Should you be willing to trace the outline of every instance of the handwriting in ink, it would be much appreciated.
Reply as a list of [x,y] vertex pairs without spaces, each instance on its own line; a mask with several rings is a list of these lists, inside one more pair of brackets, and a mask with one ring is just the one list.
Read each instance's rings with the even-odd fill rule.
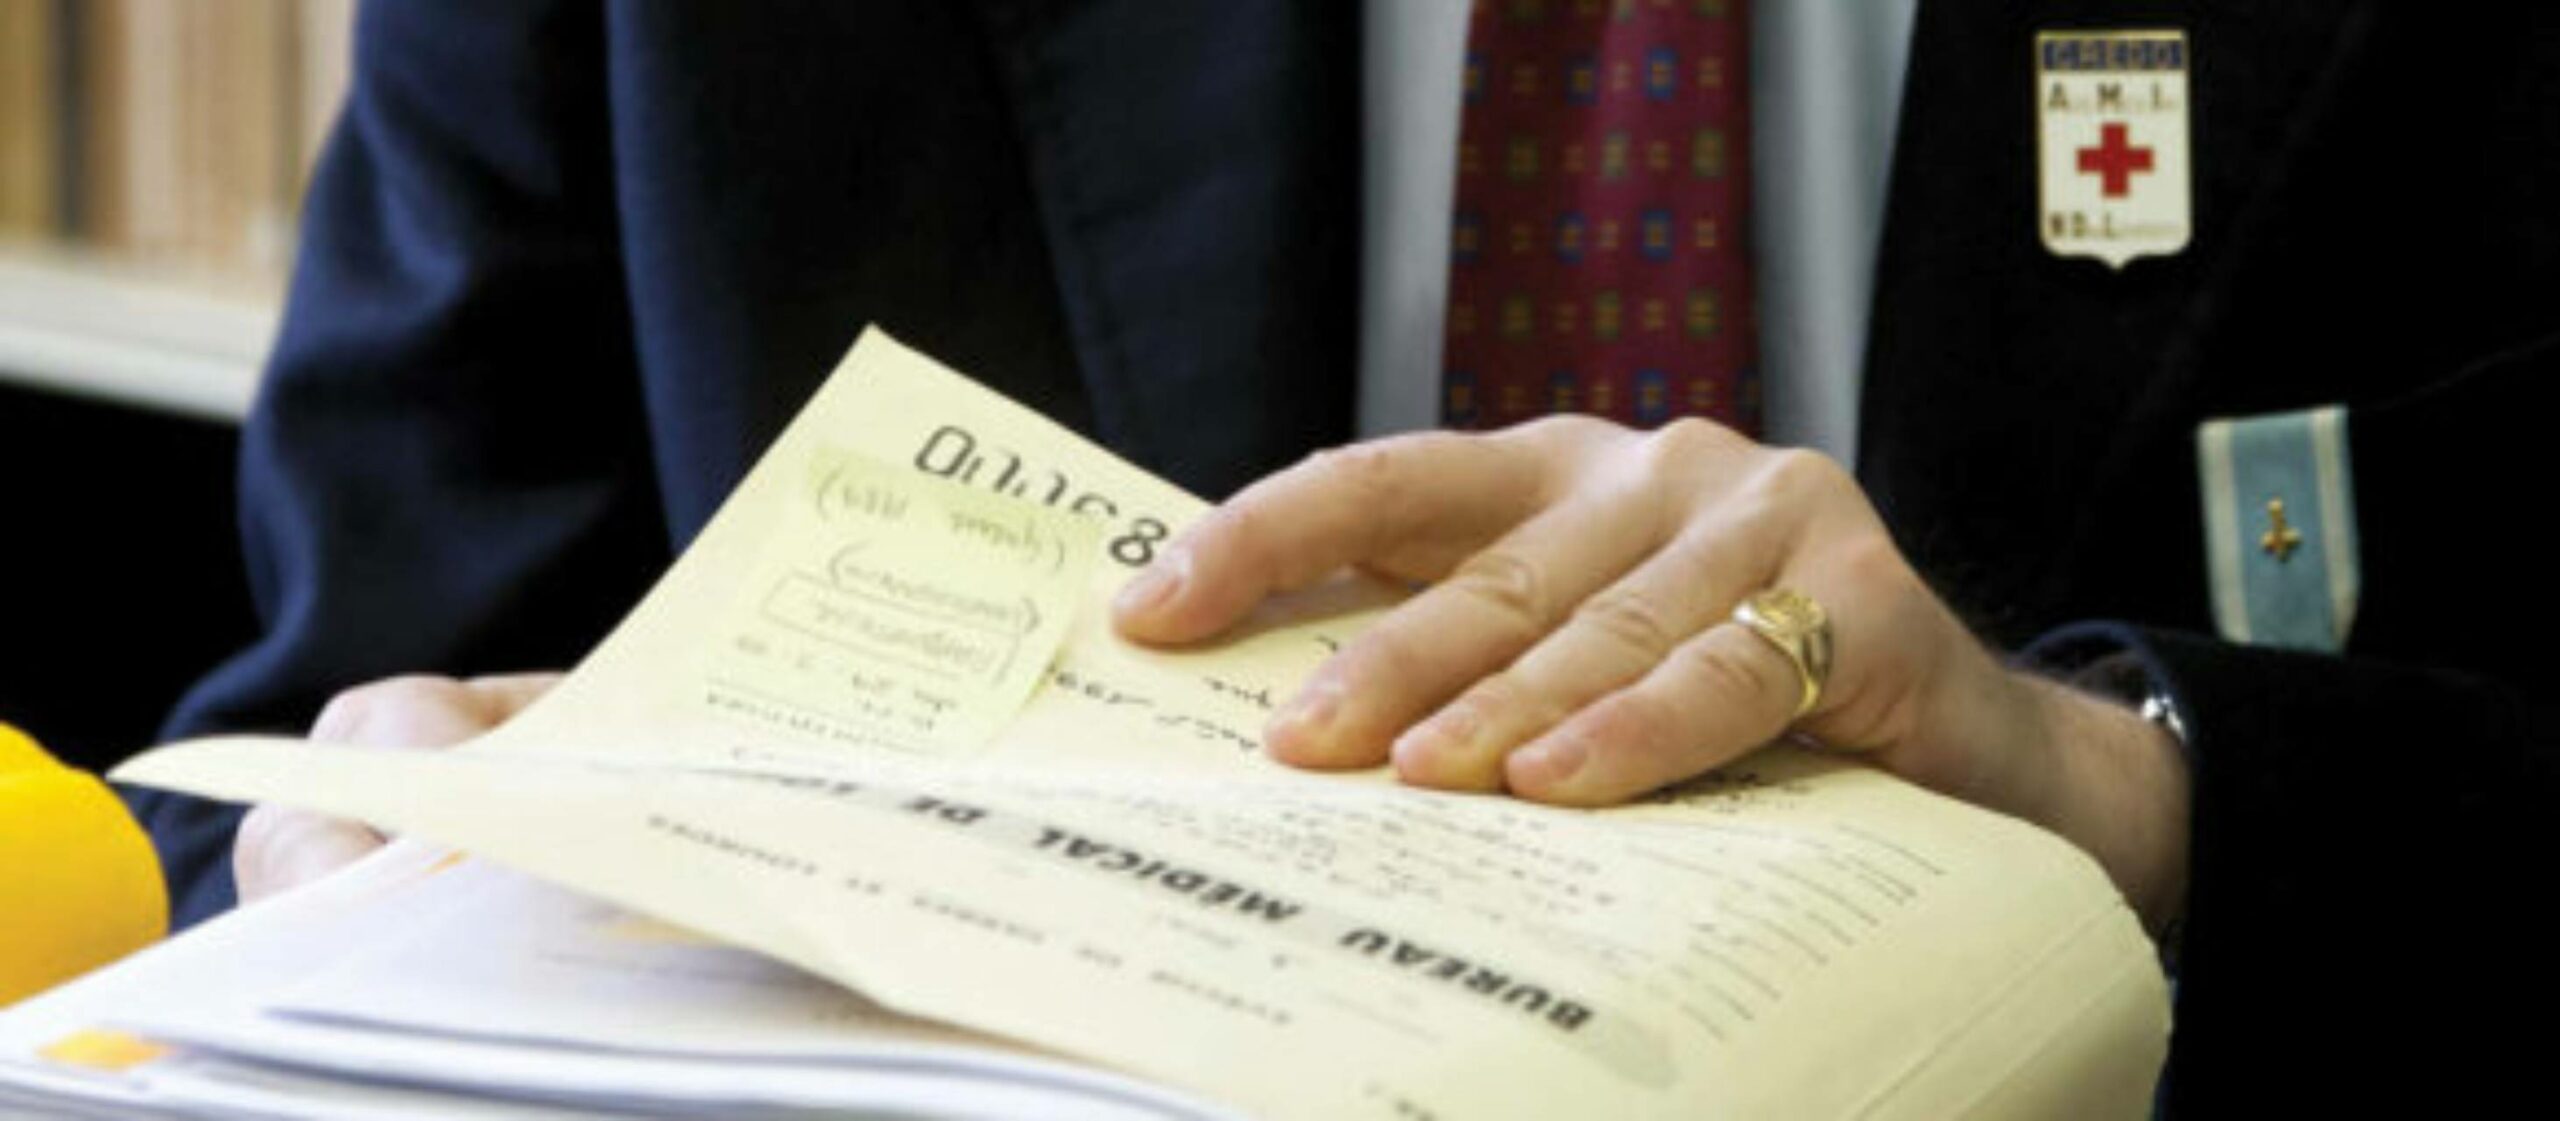
[[948,423],[935,429],[916,452],[912,465],[927,474],[1103,519],[1119,527],[1108,543],[1108,552],[1117,563],[1134,568],[1152,562],[1157,546],[1170,535],[1170,527],[1159,519],[1144,515],[1122,516],[1120,504],[1105,494],[1079,488],[1064,472],[1051,468],[1030,468],[1021,455],[990,443],[982,452],[978,438],[966,428]]
[[817,511],[823,520],[834,522],[862,519],[896,522],[904,520],[909,507],[909,499],[891,487],[849,471],[842,464],[829,469],[820,480],[814,498]]

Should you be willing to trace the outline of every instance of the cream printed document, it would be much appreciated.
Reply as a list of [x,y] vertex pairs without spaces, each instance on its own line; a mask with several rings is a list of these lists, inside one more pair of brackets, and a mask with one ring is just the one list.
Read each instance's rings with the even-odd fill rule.
[[832,981],[874,1005],[1264,1116],[1414,1118],[1521,1116],[2142,1116],[2166,1045],[2168,1001],[2151,945],[2097,866],[2062,839],[1847,762],[1777,748],[1638,805],[1590,813],[1400,787],[1380,775],[1297,774],[1254,749],[1271,705],[1398,592],[1348,577],[1269,608],[1235,640],[1175,653],[1134,648],[1110,635],[1103,605],[1129,573],[1205,505],[871,331],[646,600],[557,690],[502,730],[450,753],[367,752],[251,738],[198,741],[145,754],[114,777],[225,798],[299,803],[433,842]]

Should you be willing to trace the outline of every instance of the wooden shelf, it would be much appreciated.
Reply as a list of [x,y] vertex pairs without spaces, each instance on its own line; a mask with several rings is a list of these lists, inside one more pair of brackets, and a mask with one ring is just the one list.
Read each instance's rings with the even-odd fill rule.
[[0,249],[0,381],[202,418],[235,422],[245,416],[281,315],[281,278],[221,276],[111,262],[59,251]]

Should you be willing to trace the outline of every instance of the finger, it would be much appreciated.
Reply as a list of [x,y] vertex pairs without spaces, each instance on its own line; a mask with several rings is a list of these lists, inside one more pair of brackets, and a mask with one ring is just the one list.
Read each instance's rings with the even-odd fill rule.
[[383,845],[383,836],[362,824],[275,805],[258,805],[244,815],[234,844],[233,863],[238,896],[244,905],[320,878],[361,858]]
[[315,721],[309,737],[315,741],[391,747],[440,747],[460,743],[485,731],[492,722],[487,712],[502,701],[503,688],[487,693],[446,677],[410,676],[390,679],[352,689],[334,696]]
[[1774,739],[1788,727],[1801,700],[1801,680],[1793,663],[1770,643],[1738,623],[1719,623],[1682,645],[1643,678],[1573,714],[1507,757],[1504,778],[1512,792],[1535,801],[1586,806],[1615,803],[1711,769]]
[[1776,569],[1787,525],[1761,517],[1720,519],[1691,526],[1617,582],[1579,604],[1565,624],[1524,653],[1503,673],[1485,678],[1395,740],[1391,755],[1402,780],[1446,789],[1495,790],[1504,786],[1504,760],[1512,750],[1542,735],[1567,716],[1644,677],[1693,636],[1723,618],[1748,590],[1764,585]]
[[1495,673],[1555,628],[1571,608],[1644,557],[1654,547],[1658,527],[1639,496],[1630,494],[1570,502],[1547,510],[1458,566],[1454,572],[1372,624],[1317,670],[1265,730],[1266,744],[1279,759],[1301,766],[1366,766],[1382,761],[1394,737],[1476,680]]
[[[417,748],[448,746],[465,741],[506,720],[556,685],[561,676],[553,672],[489,676],[466,681],[422,675],[389,679],[345,691],[332,698],[315,720],[309,737],[315,741],[373,746]],[[234,876],[242,902],[252,902],[324,876],[381,847],[384,835],[360,823],[273,805],[259,805],[244,816],[233,846]]]
[[493,727],[510,719],[558,685],[564,676],[556,672],[532,672],[514,674],[481,676],[463,683],[480,700],[478,715],[485,728]]
[[1434,432],[1413,434],[1324,452],[1248,487],[1181,535],[1126,587],[1114,605],[1115,622],[1127,637],[1153,643],[1185,643],[1207,638],[1237,621],[1268,595],[1306,585],[1347,565],[1362,564],[1407,579],[1430,579],[1523,520],[1541,504],[1539,461],[1500,439]]

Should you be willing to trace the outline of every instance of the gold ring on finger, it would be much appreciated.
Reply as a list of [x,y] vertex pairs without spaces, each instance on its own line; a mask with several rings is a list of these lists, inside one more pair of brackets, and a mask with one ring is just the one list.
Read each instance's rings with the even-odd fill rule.
[[1801,685],[1801,695],[1792,718],[1800,718],[1817,706],[1833,663],[1832,633],[1827,613],[1817,601],[1799,591],[1777,586],[1750,596],[1734,607],[1731,618],[1776,648],[1795,666]]

